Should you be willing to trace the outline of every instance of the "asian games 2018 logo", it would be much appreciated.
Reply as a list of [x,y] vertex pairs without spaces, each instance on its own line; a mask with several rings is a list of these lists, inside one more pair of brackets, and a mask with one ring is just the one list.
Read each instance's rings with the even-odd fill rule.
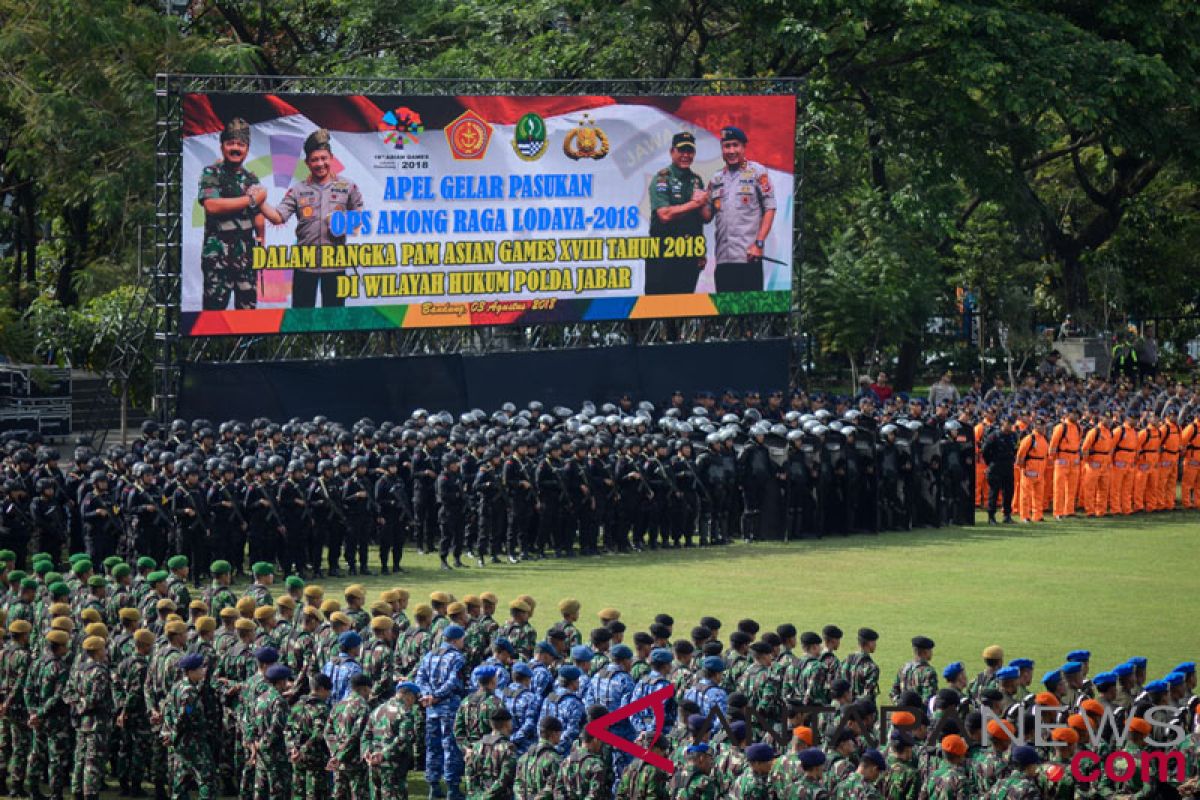
[[384,142],[399,150],[403,150],[406,138],[411,145],[419,143],[418,135],[424,132],[422,119],[418,113],[408,107],[401,107],[384,113],[378,125],[379,131],[383,134]]

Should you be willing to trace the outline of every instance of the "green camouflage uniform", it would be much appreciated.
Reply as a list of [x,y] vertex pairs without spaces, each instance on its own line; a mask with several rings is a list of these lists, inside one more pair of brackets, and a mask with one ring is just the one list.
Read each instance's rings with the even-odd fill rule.
[[848,776],[838,787],[835,796],[839,800],[882,800],[883,796],[875,784],[868,782],[859,772],[855,771]]
[[[233,293],[236,309],[256,308],[257,296],[250,255],[255,242],[254,220],[258,212],[247,209],[231,214],[205,215],[205,234],[201,254],[201,267],[203,278],[203,309],[208,310],[225,310]],[[203,168],[199,183],[199,201],[246,196],[250,187],[260,184],[258,177],[241,166],[229,169],[223,160]]]
[[507,736],[493,731],[469,747],[465,755],[464,776],[467,797],[471,800],[507,800],[511,798],[516,774],[517,756],[515,748]]
[[[780,720],[780,686],[773,671],[770,667],[754,663],[743,674],[738,689],[749,698],[750,707],[771,726]],[[751,739],[757,742],[766,731],[757,729]]]
[[33,662],[33,654],[28,646],[21,646],[10,640],[0,652],[0,701],[8,706],[2,722],[5,732],[5,746],[4,759],[0,766],[7,766],[7,773],[14,790],[24,786],[27,765],[32,745],[32,732],[28,725],[28,712],[26,704],[27,681]]
[[291,794],[290,780],[291,772],[286,745],[286,734],[288,722],[288,704],[275,686],[268,684],[256,700],[252,714],[256,718],[257,750],[254,778],[254,795],[257,800],[286,800]]
[[887,800],[917,800],[921,787],[920,774],[914,759],[904,761],[889,753],[887,757],[887,768],[881,777],[881,788]]
[[744,773],[748,771],[748,762],[745,757],[744,751],[727,742],[716,745],[712,777],[716,784],[719,795],[725,795],[732,791],[735,781]]
[[328,702],[311,695],[305,695],[292,707],[285,736],[289,753],[299,753],[299,758],[294,762],[292,785],[295,800],[326,800],[329,796],[329,783],[325,768],[329,758],[329,752],[325,742],[325,731],[330,712]]
[[829,681],[825,662],[820,659],[806,654],[800,660],[790,673],[788,680],[788,692],[786,696],[799,698],[803,703],[813,705],[826,705],[830,704],[829,689]]
[[204,590],[201,597],[208,607],[208,614],[215,619],[220,619],[220,613],[225,607],[236,607],[237,597],[230,586],[222,586],[219,582],[214,580],[210,586]]
[[842,664],[842,677],[850,683],[855,700],[866,698],[874,700],[878,694],[880,670],[870,654],[860,651],[850,655]]
[[117,763],[118,777],[135,787],[139,786],[152,756],[153,742],[153,733],[146,704],[145,689],[150,662],[148,657],[135,652],[118,663],[113,684],[114,700],[116,713],[126,715],[119,734],[119,752],[121,756]]
[[367,792],[367,773],[361,750],[363,735],[369,721],[370,711],[367,701],[352,691],[348,696],[333,707],[326,730],[326,742],[332,758],[339,762],[334,774],[334,800],[360,800]]
[[240,723],[244,686],[254,672],[256,663],[251,644],[238,641],[218,659],[215,678],[215,684],[222,703],[222,727],[224,734],[221,740],[217,761],[221,779],[225,786],[232,785],[236,776],[242,776],[246,752],[241,739],[242,729]]
[[676,697],[682,697],[687,688],[689,688],[695,678],[696,672],[695,668],[690,665],[685,665],[676,660],[673,665],[668,677],[674,688]]
[[728,796],[734,800],[773,800],[773,795],[769,774],[761,775],[747,768],[733,783],[732,791]]
[[726,659],[727,667],[722,676],[721,687],[728,693],[736,692],[742,675],[750,666],[753,662],[748,654],[743,654],[731,649],[727,652]]
[[367,702],[374,708],[387,700],[394,690],[394,651],[392,645],[380,639],[372,637],[368,642],[362,653],[361,664],[363,673],[368,675],[372,681],[371,694]]
[[472,619],[466,630],[464,646],[464,652],[467,668],[472,669],[484,661],[489,655],[495,634],[499,626],[490,615],[481,615],[480,617]]
[[971,776],[973,785],[986,789],[995,787],[1012,773],[1012,766],[1009,760],[1007,750],[1004,754],[997,752],[994,747],[982,747],[969,754],[966,763]]
[[775,760],[770,776],[770,781],[777,798],[785,798],[789,787],[794,785],[804,778],[804,773],[798,757],[798,751],[788,751]]
[[682,770],[676,772],[672,781],[672,800],[716,800],[717,796],[716,785],[710,777],[699,771],[690,764]]
[[209,727],[199,685],[191,683],[185,676],[174,684],[162,705],[163,721],[160,734],[170,742],[171,760],[171,797],[176,800],[186,797],[189,779],[195,783],[199,800],[208,800],[217,796],[214,784],[215,772],[210,748]]
[[361,634],[366,631],[370,623],[371,616],[367,610],[361,607],[357,608],[345,607],[342,612],[351,620],[352,629]]
[[67,662],[62,658],[54,656],[47,650],[32,666],[27,685],[26,697],[30,713],[38,716],[40,725],[33,738],[33,746],[28,760],[27,777],[30,793],[34,794],[43,775],[49,770],[49,783],[52,794],[58,796],[65,791],[70,763],[71,719],[65,696],[69,670]]
[[616,800],[670,800],[669,782],[670,775],[642,760],[638,760],[625,769],[618,785]]
[[990,669],[986,669],[975,676],[965,691],[965,696],[971,699],[974,703],[978,704],[980,700],[980,694],[990,688],[1000,689],[999,682],[995,677],[995,671]]
[[600,755],[591,753],[581,748],[576,748],[562,761],[558,778],[558,796],[566,800],[606,800],[610,795],[609,785],[606,780],[607,766]]
[[[1019,773],[1014,773],[995,786],[987,795],[992,800],[1043,800],[1044,796],[1038,780]],[[1122,791],[1122,796],[1128,796]]]
[[933,773],[921,795],[922,800],[971,800],[975,797],[974,790],[968,771],[963,763],[955,765],[944,761],[941,766]]
[[104,775],[114,713],[112,678],[108,665],[97,662],[83,656],[86,662],[81,670],[76,684],[74,702],[76,742],[74,763],[72,773],[72,792],[97,797],[104,788]]
[[822,781],[813,780],[805,776],[780,791],[776,796],[781,799],[792,800],[828,800],[831,796],[829,790]]
[[892,702],[898,704],[900,697],[903,692],[911,690],[917,692],[926,704],[936,693],[938,688],[936,672],[928,662],[922,659],[914,659],[901,667],[894,682],[890,695]]
[[383,763],[369,768],[373,800],[406,800],[408,796],[407,782],[408,774],[414,763],[417,730],[412,709],[406,709],[401,699],[393,698],[376,708],[371,713],[363,745],[364,750],[369,753],[379,753],[383,755]]
[[291,694],[301,696],[315,685],[315,678],[320,672],[322,665],[319,661],[316,648],[316,640],[313,633],[298,628],[289,643],[287,651],[284,655],[284,663],[291,668],[295,677],[295,682]]
[[497,630],[496,637],[507,638],[521,659],[528,660],[532,658],[534,647],[537,641],[536,631],[528,621],[519,624],[511,619]]
[[457,711],[453,728],[454,736],[460,747],[464,750],[482,739],[492,731],[490,716],[493,711],[504,707],[502,701],[493,694],[480,688],[468,695],[462,702]]
[[[177,664],[183,653],[179,646],[167,645],[157,649],[151,659],[145,686],[145,697],[147,710],[150,714],[161,713],[161,706],[178,677]],[[160,726],[154,726],[152,722],[153,735],[150,768],[155,787],[165,786],[168,765],[167,750],[159,733]]]
[[537,744],[518,759],[514,787],[515,796],[520,800],[550,800],[557,796],[557,781],[562,758],[553,745],[545,740],[540,740]]

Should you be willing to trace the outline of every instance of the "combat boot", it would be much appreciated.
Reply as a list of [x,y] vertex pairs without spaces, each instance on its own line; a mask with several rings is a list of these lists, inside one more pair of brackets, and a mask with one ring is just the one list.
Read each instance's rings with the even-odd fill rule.
[[390,573],[388,568],[385,563],[380,569],[380,576],[388,576]]
[[440,560],[440,569],[444,571],[450,571],[451,567],[447,561],[446,557],[442,556]]
[[477,557],[476,562],[478,568],[482,568],[485,567],[485,563],[484,558],[482,556]]
[[442,800],[447,797],[445,791],[442,787],[441,781],[436,783],[431,784],[429,790],[429,800]]
[[466,565],[462,561],[460,556],[455,556],[454,563],[454,567],[460,569],[465,568]]

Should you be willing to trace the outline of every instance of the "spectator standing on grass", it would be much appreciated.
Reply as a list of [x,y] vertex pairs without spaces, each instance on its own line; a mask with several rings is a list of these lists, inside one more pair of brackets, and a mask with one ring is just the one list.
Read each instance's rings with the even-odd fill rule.
[[960,396],[956,386],[953,383],[953,375],[951,371],[947,370],[942,375],[939,380],[930,387],[929,394],[929,402],[931,406],[936,407],[940,405],[944,402],[955,403],[959,402]]

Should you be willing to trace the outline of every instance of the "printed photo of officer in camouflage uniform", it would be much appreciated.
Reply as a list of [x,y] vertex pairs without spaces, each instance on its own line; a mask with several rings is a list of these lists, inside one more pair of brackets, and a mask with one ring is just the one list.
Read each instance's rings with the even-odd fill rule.
[[201,259],[204,310],[226,310],[232,294],[235,309],[254,309],[258,303],[252,267],[252,247],[263,242],[264,221],[260,209],[267,195],[257,176],[243,167],[250,145],[250,126],[244,119],[234,118],[226,124],[220,136],[222,160],[203,168],[199,182],[199,201],[205,212],[205,230]]

